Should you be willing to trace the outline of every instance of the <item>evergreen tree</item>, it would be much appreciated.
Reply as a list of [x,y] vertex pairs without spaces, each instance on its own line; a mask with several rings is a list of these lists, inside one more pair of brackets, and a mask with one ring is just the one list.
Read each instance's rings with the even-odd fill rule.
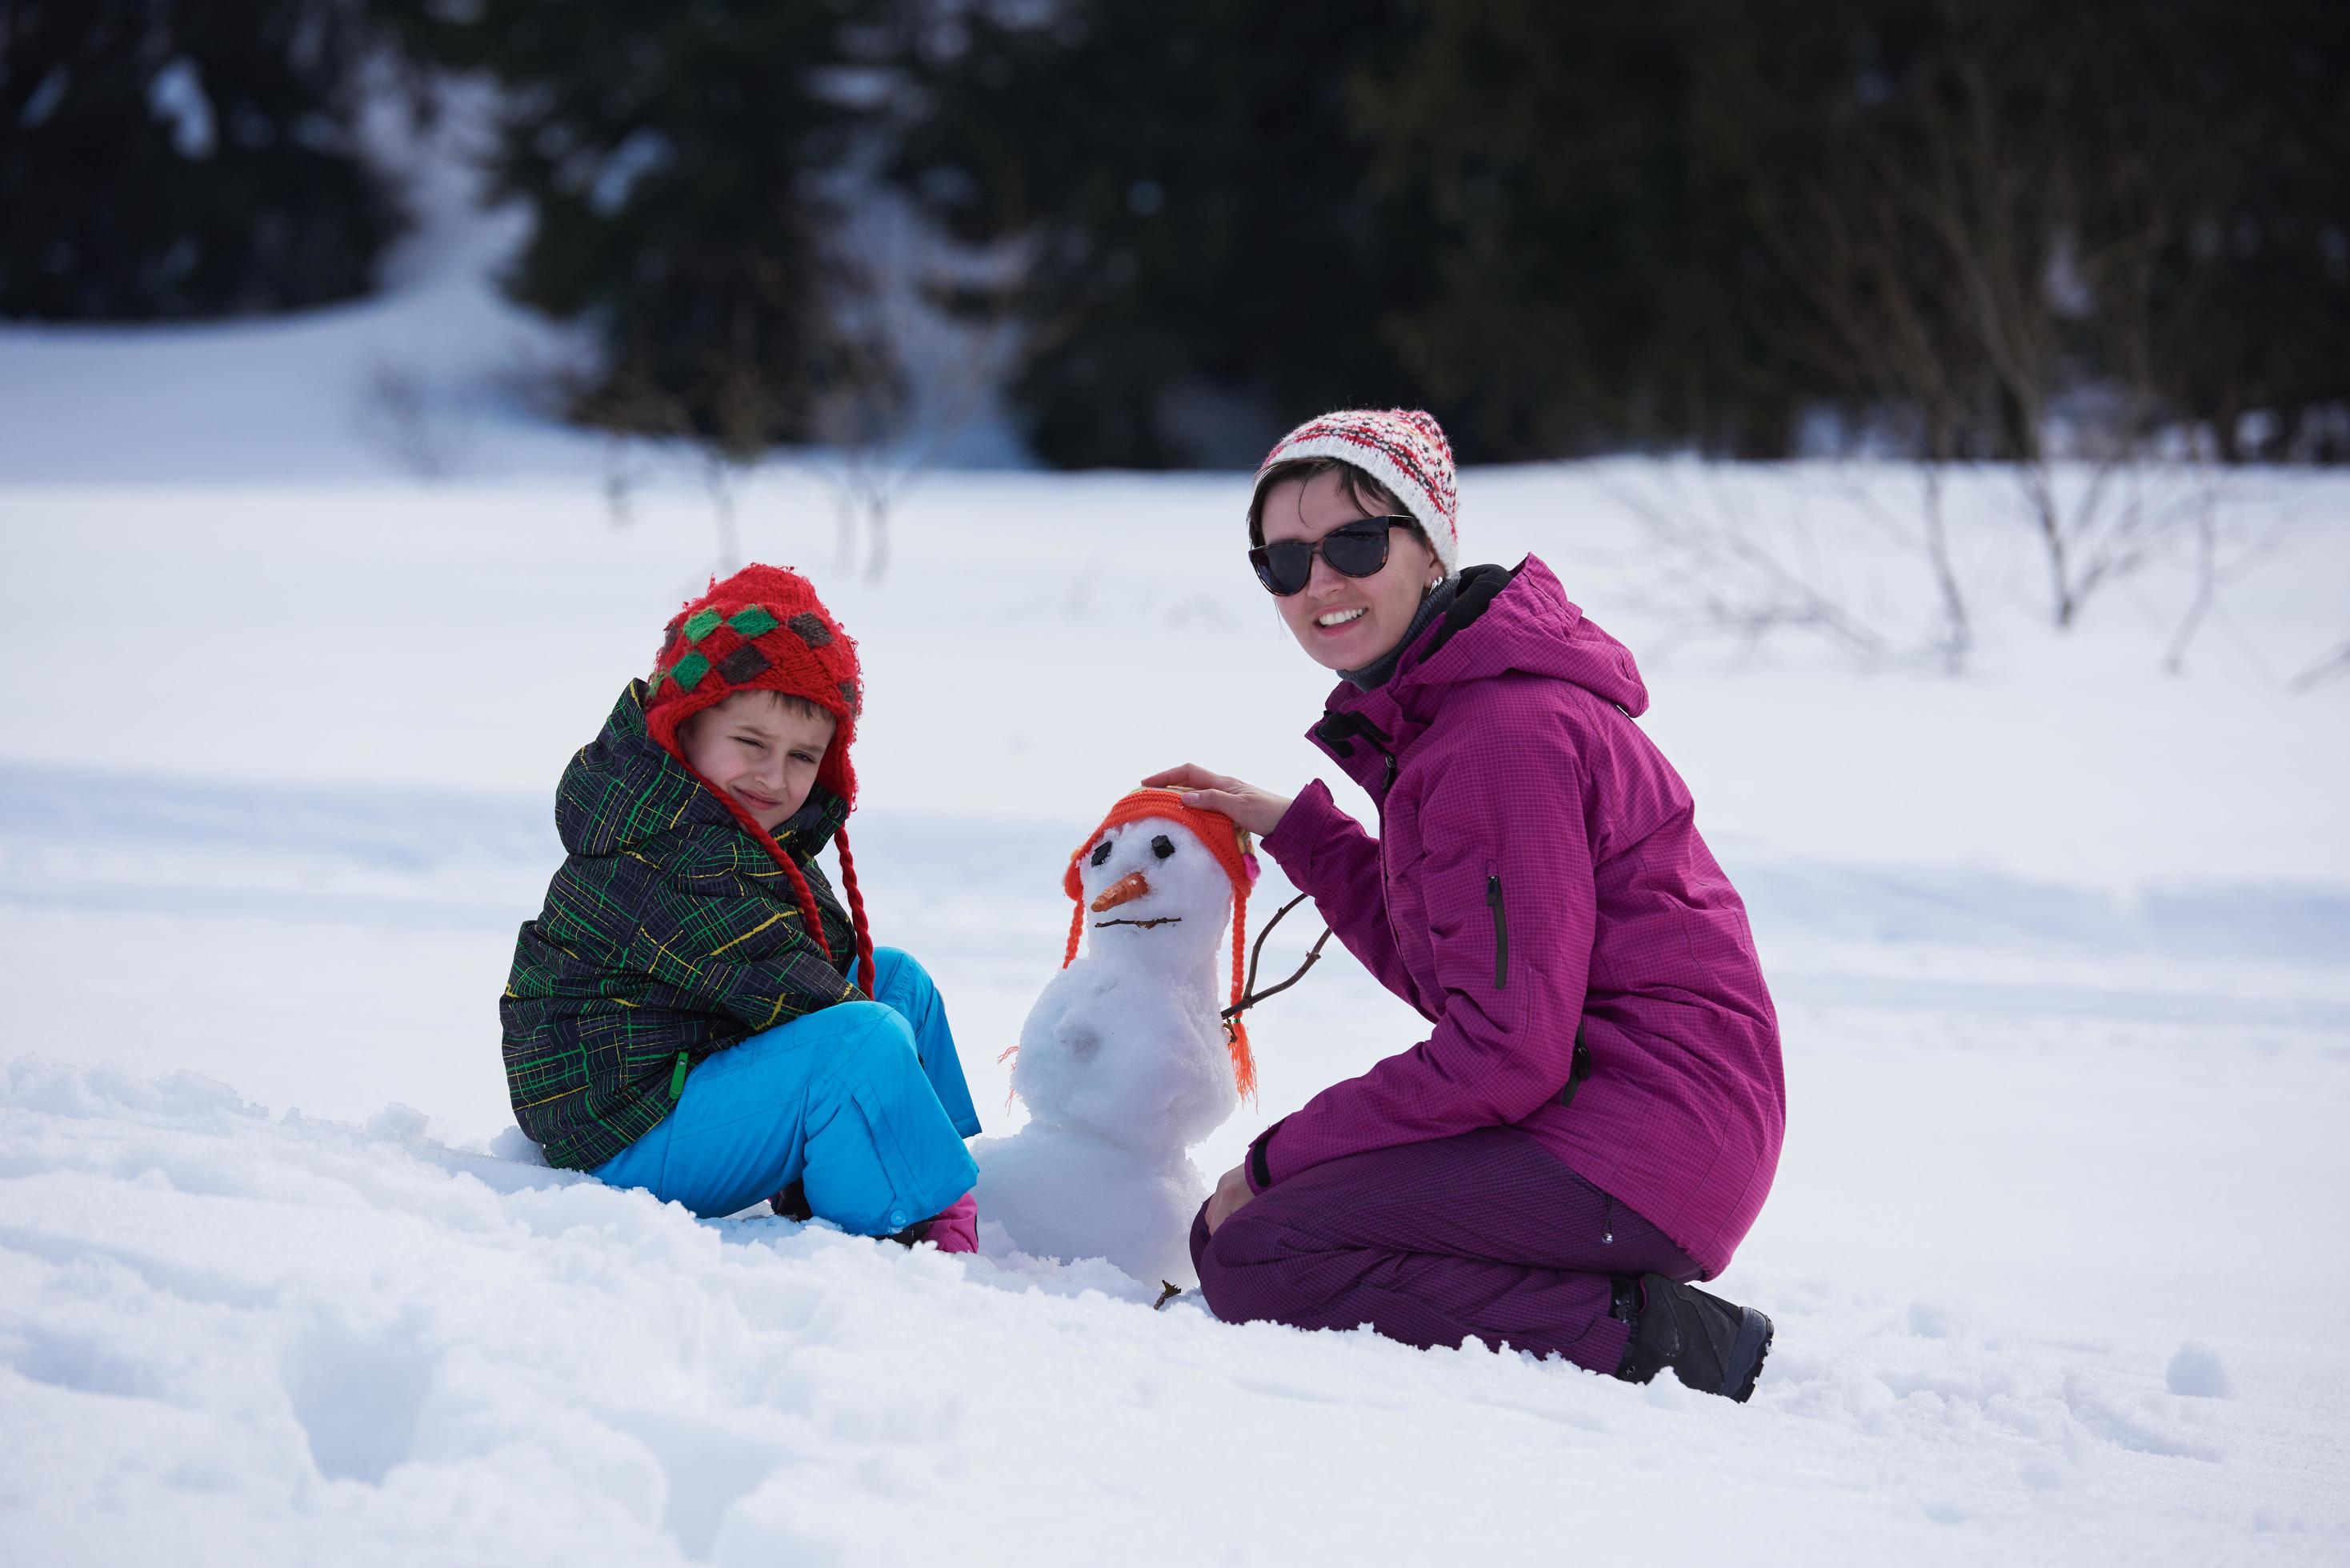
[[920,118],[905,134],[897,175],[953,233],[970,241],[1030,234],[1035,256],[1013,306],[1031,327],[1033,350],[1011,390],[1036,452],[1056,464],[1152,467],[1202,462],[1252,462],[1295,420],[1331,405],[1409,400],[1418,388],[1381,327],[1385,310],[1420,287],[1406,207],[1377,201],[1366,185],[1371,149],[1353,113],[1361,72],[1399,35],[1404,5],[1378,0],[1345,8],[1212,0],[1176,6],[1092,0],[1014,25],[978,6],[948,29],[914,27],[900,58],[920,88]]
[[[1694,443],[1765,457],[1786,450],[1798,405],[1828,389],[1774,354],[1764,327],[1794,304],[1744,201],[1759,156],[1748,125],[1722,111],[1715,79],[1737,61],[1746,11],[1771,11],[1770,28],[1804,33],[1805,17],[1722,0],[1595,0],[1567,7],[1535,0],[1448,0],[1424,7],[1425,30],[1358,100],[1378,146],[1377,184],[1383,200],[1425,210],[1437,285],[1420,303],[1395,302],[1386,319],[1430,399],[1462,410],[1465,448],[1484,458],[1542,458],[1631,446]],[[1815,82],[1788,78],[1778,89],[1806,94]]]
[[579,390],[573,412],[591,423],[704,438],[740,456],[806,434],[818,400],[851,384],[889,379],[884,348],[848,329],[855,275],[832,245],[839,207],[827,182],[849,157],[862,119],[837,74],[847,62],[838,39],[851,0],[702,0],[672,5],[633,0],[482,0],[463,9],[378,0],[424,58],[493,74],[507,91],[494,163],[497,193],[527,201],[536,227],[506,283],[512,296],[559,318],[593,321],[607,349],[601,379]]
[[[2171,415],[2208,422],[2227,458],[2350,457],[2350,9],[2325,0],[2271,0],[2257,8],[2205,0],[2145,8],[2105,2],[2092,17],[2070,19],[2088,35],[2071,54],[2085,68],[2064,94],[2075,122],[2066,134],[2102,150],[2100,190],[2113,198],[2095,213],[2106,233],[2147,236],[2143,369]],[[2266,413],[2265,430],[2244,428],[2244,415]]]
[[[1740,187],[1780,266],[1813,286],[1771,337],[1791,364],[1826,372],[1834,392],[1856,408],[1909,403],[1924,449],[1989,457],[2038,457],[2056,405],[2110,451],[2183,422],[2201,422],[2234,457],[2241,415],[2258,408],[2272,414],[2271,453],[2290,451],[2303,424],[2350,400],[2350,16],[2333,6],[2279,0],[2251,27],[2240,5],[2192,0],[2150,8],[2120,0],[2084,0],[2057,11],[2016,0],[1820,0],[1796,27],[1738,18],[1710,92],[1748,132]],[[1915,337],[1897,387],[1865,372],[1887,369],[1900,316]],[[1808,354],[1842,333],[1857,352]]]
[[400,224],[396,201],[356,148],[357,77],[367,38],[353,0],[12,0],[0,9],[0,314],[57,320],[130,320],[210,317],[286,309],[359,296],[370,286],[373,264]]
[[1303,410],[1352,401],[1419,401],[1440,411],[1464,457],[1495,459],[1683,444],[1762,457],[1791,451],[1803,412],[1822,407],[1944,456],[2031,455],[2059,403],[2133,440],[2163,424],[2205,421],[2232,453],[2245,411],[2274,414],[2251,454],[2323,451],[2350,394],[2350,9],[2321,0],[2189,0],[2150,8],[2124,0],[1823,0],[1797,8],[1729,0],[1400,0],[1358,7],[1068,0],[1013,24],[957,5],[952,26],[910,29],[904,57],[925,91],[899,176],[964,237],[1033,236],[1036,257],[1015,304],[1036,349],[1013,390],[1040,452],[1057,462],[1159,465],[1202,456],[1185,411],[1207,388],[1259,435]]

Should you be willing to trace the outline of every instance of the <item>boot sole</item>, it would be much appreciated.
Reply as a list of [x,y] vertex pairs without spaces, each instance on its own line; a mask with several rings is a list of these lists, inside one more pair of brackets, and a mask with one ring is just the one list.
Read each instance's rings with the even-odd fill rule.
[[1743,1318],[1729,1358],[1721,1394],[1736,1402],[1744,1403],[1751,1399],[1774,1337],[1774,1325],[1770,1318],[1753,1308],[1742,1308]]

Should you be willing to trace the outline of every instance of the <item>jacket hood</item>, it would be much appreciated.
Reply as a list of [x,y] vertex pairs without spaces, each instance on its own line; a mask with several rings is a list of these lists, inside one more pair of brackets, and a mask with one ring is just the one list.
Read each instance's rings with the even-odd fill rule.
[[[714,790],[650,737],[645,720],[646,683],[636,680],[624,691],[596,739],[574,755],[559,784],[555,821],[566,853],[594,857],[611,856],[639,848],[657,836],[693,826],[749,830]],[[802,859],[813,856],[838,832],[848,815],[843,799],[820,787],[773,836],[780,848]]]
[[1514,569],[1485,565],[1466,569],[1453,605],[1403,658],[1395,675],[1381,686],[1366,691],[1342,681],[1308,736],[1378,799],[1392,781],[1399,756],[1432,721],[1446,688],[1506,676],[1521,675],[1568,681],[1637,717],[1648,707],[1648,691],[1628,649],[1582,615],[1545,564],[1530,554]]
[[1392,684],[1399,701],[1409,707],[1413,692],[1514,673],[1564,680],[1584,688],[1637,718],[1648,707],[1648,694],[1629,649],[1585,617],[1544,563],[1530,555],[1513,570],[1490,566],[1468,569],[1453,609],[1403,661]]
[[1390,680],[1367,691],[1342,683],[1326,703],[1330,713],[1359,716],[1390,733],[1427,720],[1433,698],[1445,687],[1514,674],[1561,680],[1577,685],[1638,718],[1648,707],[1648,694],[1629,649],[1585,617],[1544,563],[1530,554],[1514,568],[1482,565],[1465,569],[1454,604],[1403,658]]

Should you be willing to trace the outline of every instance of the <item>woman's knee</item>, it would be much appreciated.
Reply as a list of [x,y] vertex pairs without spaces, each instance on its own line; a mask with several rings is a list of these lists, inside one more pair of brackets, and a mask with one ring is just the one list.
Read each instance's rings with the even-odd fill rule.
[[1290,1321],[1308,1304],[1303,1298],[1310,1293],[1309,1271],[1315,1256],[1284,1243],[1285,1229],[1260,1198],[1228,1216],[1211,1235],[1206,1230],[1204,1212],[1194,1222],[1192,1257],[1203,1296],[1217,1317],[1226,1322]]

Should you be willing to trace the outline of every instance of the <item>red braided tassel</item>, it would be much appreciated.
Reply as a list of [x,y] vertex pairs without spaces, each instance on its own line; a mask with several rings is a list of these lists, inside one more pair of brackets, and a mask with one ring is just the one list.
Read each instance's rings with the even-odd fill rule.
[[811,889],[803,874],[786,854],[776,853],[775,857],[793,885],[806,929],[814,936],[819,947],[829,960],[832,955],[822,928],[820,914]]
[[855,932],[858,967],[862,988],[869,999],[877,988],[874,950],[847,835],[845,826],[836,833],[834,843]]
[[[806,878],[786,851],[734,798],[680,758],[679,764],[703,784],[785,872],[794,887],[805,929],[812,936],[828,961],[833,955],[822,927],[819,910]],[[860,911],[856,926],[861,939],[864,929]]]

